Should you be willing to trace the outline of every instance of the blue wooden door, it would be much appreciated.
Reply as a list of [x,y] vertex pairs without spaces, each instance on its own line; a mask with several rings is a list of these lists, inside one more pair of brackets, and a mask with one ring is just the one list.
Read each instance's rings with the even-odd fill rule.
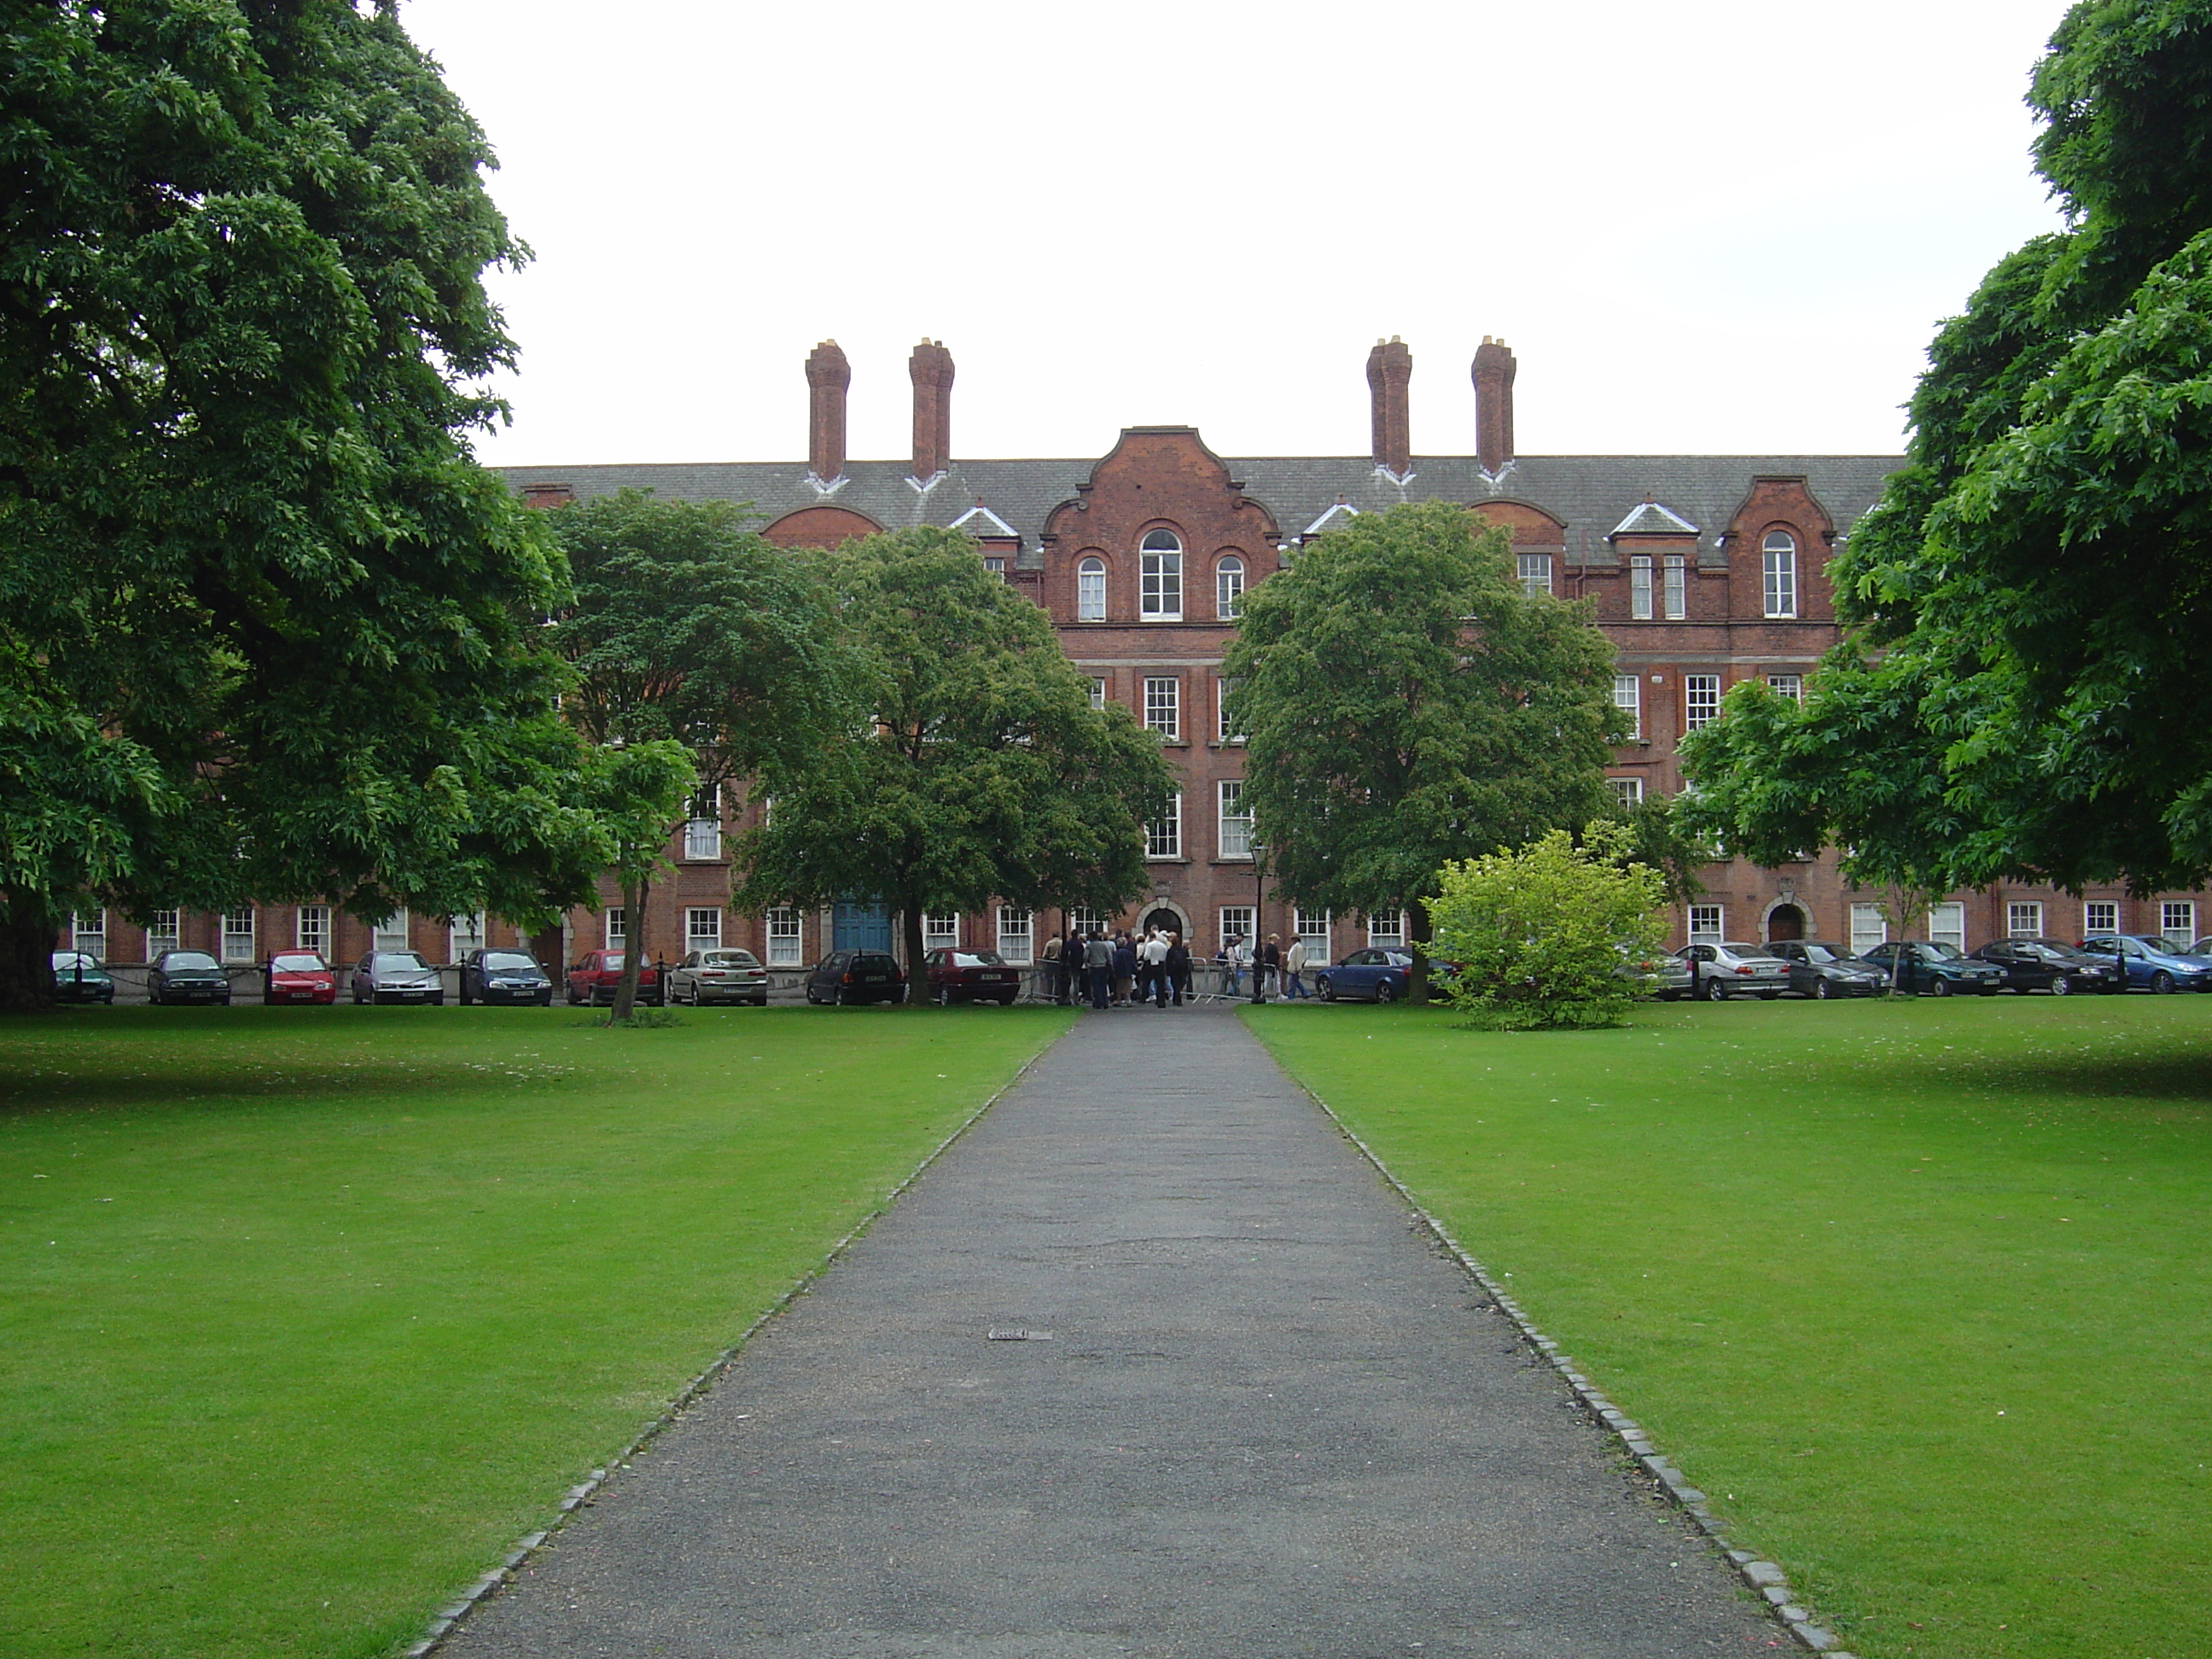
[[887,906],[838,902],[833,912],[833,950],[859,949],[890,951],[892,939],[890,916]]

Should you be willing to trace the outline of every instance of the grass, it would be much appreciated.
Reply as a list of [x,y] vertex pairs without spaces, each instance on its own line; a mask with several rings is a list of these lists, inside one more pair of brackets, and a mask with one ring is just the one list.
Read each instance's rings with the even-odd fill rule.
[[1802,1595],[1865,1659],[2158,1659],[2203,1646],[2203,1609],[2212,1595],[2203,1407],[2212,1363],[2212,997],[1648,1006],[1619,1031],[1512,1036],[1464,1030],[1442,1012],[1265,1008],[1246,1016],[1279,1059],[1336,1109],[1490,1271],[1509,1273],[1522,1304],[1711,1496],[1741,1543],[1784,1564]]
[[383,1655],[414,1638],[432,1611],[553,1514],[562,1491],[620,1448],[935,1145],[1067,1024],[1056,1010],[686,1012],[678,1030],[611,1030],[561,1010],[81,1010],[0,1026],[0,1654],[161,1659]]

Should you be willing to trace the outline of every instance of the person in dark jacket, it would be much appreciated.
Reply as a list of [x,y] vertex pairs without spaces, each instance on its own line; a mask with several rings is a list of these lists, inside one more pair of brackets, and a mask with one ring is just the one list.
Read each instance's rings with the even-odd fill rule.
[[1190,953],[1177,933],[1170,932],[1166,935],[1167,949],[1162,967],[1164,987],[1172,991],[1173,1006],[1182,1006],[1188,993],[1191,968]]
[[1279,988],[1282,957],[1279,936],[1270,933],[1261,950],[1256,971],[1260,979],[1256,990],[1261,1000],[1266,1000]]
[[1089,986],[1091,1006],[1094,1010],[1103,1011],[1109,1007],[1113,951],[1102,932],[1094,932],[1083,946],[1083,957]]
[[1125,931],[1119,935],[1113,947],[1113,970],[1115,980],[1115,1001],[1127,1005],[1133,999],[1138,957],[1134,939]]

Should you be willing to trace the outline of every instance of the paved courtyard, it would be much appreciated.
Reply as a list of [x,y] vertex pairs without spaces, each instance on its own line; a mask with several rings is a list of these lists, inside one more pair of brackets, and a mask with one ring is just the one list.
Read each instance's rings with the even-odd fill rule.
[[1573,1412],[1569,1394],[1233,1017],[1216,1009],[1090,1013],[820,1281],[758,1334],[722,1382],[450,1637],[442,1652],[472,1659],[680,1655],[684,1659],[1684,1659],[1790,1645],[1674,1515],[1635,1490],[1603,1437]]

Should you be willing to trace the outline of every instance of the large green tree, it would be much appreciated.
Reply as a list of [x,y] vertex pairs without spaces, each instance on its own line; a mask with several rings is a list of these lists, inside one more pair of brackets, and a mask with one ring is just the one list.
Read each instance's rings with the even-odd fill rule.
[[630,782],[642,750],[674,755],[678,773],[621,820],[615,860],[629,939],[613,1017],[627,1019],[635,1000],[650,888],[671,837],[694,811],[718,817],[744,787],[786,791],[851,722],[860,662],[842,639],[828,587],[799,556],[772,546],[746,527],[744,510],[727,501],[665,502],[636,490],[556,508],[546,517],[574,572],[574,603],[552,631],[553,646],[575,669],[578,681],[563,702],[573,722],[599,750],[629,751],[626,769],[613,775],[617,786]]
[[800,776],[775,794],[767,824],[749,839],[747,896],[757,904],[874,900],[895,908],[918,991],[924,914],[978,910],[992,901],[1031,910],[1072,904],[1116,908],[1144,885],[1143,823],[1162,812],[1176,786],[1156,738],[1116,705],[1098,711],[1062,652],[1046,614],[983,567],[973,541],[951,530],[916,529],[859,540],[823,562],[852,644],[864,657],[860,718]]
[[[1839,611],[1857,637],[1812,680],[1802,710],[1778,711],[1738,690],[1717,725],[1684,741],[1683,764],[1709,804],[1706,820],[1738,846],[1839,843],[1873,876],[1960,884],[2010,878],[2071,886],[2124,878],[2138,891],[2198,884],[2212,870],[2212,682],[2203,672],[2203,641],[2212,627],[2212,568],[2202,551],[2212,528],[2212,0],[2086,0],[2067,14],[2035,73],[2028,100],[2043,122],[2035,162],[2067,213],[2068,228],[2031,242],[1992,269],[1963,313],[1938,331],[1912,405],[1907,461],[1831,566]],[[1869,854],[1863,833],[1887,835],[1898,855]]]
[[330,898],[371,917],[399,907],[537,919],[587,894],[610,844],[579,792],[580,744],[551,709],[565,674],[538,635],[567,589],[557,553],[468,451],[467,434],[502,413],[480,386],[512,353],[480,275],[521,254],[482,185],[486,141],[392,15],[337,0],[123,0],[100,6],[0,0],[0,146],[10,185],[0,201],[0,1006],[39,1002],[52,931],[70,905],[228,907],[254,899]]
[[1554,828],[1577,828],[1607,806],[1602,770],[1626,726],[1611,698],[1614,650],[1590,622],[1589,607],[1523,591],[1503,530],[1480,531],[1467,508],[1434,501],[1359,517],[1301,551],[1295,562],[1251,592],[1224,670],[1236,683],[1231,713],[1248,738],[1246,793],[1279,891],[1311,908],[1402,912],[1416,952],[1408,996],[1425,1000],[1429,897],[1443,863],[1521,845]]

